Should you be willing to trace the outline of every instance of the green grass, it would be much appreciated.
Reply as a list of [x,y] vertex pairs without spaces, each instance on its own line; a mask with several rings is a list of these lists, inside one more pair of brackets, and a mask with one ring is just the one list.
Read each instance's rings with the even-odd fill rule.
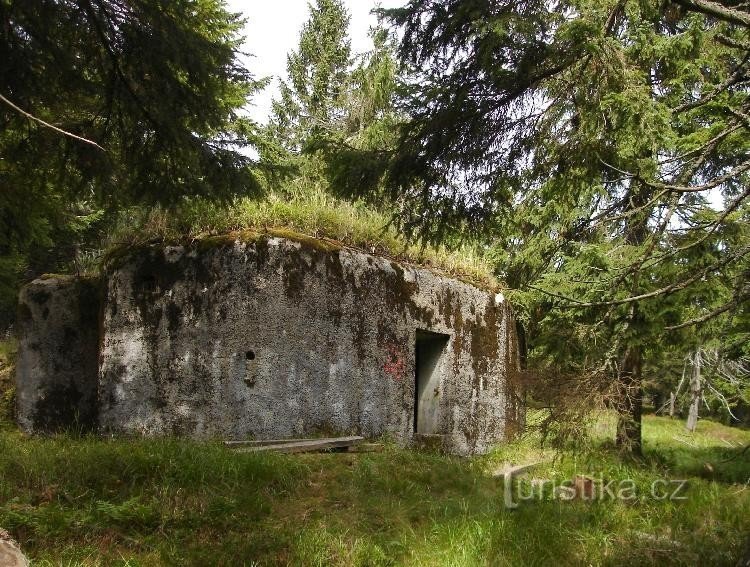
[[476,248],[468,245],[449,250],[445,247],[423,247],[407,241],[389,226],[389,217],[362,204],[334,198],[323,190],[308,190],[290,194],[269,193],[263,200],[239,198],[228,204],[221,204],[197,199],[184,201],[181,206],[168,210],[160,208],[140,209],[136,208],[126,211],[115,229],[104,244],[110,250],[125,246],[132,246],[154,241],[167,242],[182,242],[249,229],[261,232],[284,229],[319,238],[333,239],[346,246],[381,255],[385,255],[406,263],[413,263],[432,267],[449,275],[463,278],[486,287],[496,287],[497,283],[492,276],[492,271]]
[[[566,480],[579,473],[616,481],[632,478],[638,492],[634,500],[562,501],[549,494],[511,510],[504,507],[502,482],[488,473],[505,463],[522,462],[542,456],[533,438],[499,448],[491,455],[467,459],[401,449],[387,444],[382,453],[299,455],[295,456],[235,454],[218,444],[171,440],[109,440],[63,436],[29,439],[10,429],[0,431],[0,525],[11,531],[38,565],[553,565],[641,565],[645,563],[733,565],[750,527],[750,458],[733,458],[750,439],[750,432],[701,421],[695,435],[685,433],[681,423],[649,416],[645,421],[646,458],[640,463],[623,463],[603,439],[592,453],[563,455],[535,469],[516,489],[528,489],[532,478]],[[661,479],[687,479],[686,501],[657,500],[650,495],[651,482]]]

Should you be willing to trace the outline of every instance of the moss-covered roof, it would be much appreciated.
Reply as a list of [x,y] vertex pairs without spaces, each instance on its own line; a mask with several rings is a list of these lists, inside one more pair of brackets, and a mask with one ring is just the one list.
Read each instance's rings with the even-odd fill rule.
[[204,250],[231,245],[237,242],[259,242],[270,237],[280,238],[299,243],[305,247],[326,253],[334,253],[344,249],[354,250],[361,253],[387,258],[401,265],[428,269],[434,272],[486,290],[497,291],[501,287],[496,279],[490,275],[488,270],[476,269],[462,271],[459,262],[452,265],[441,265],[436,254],[425,253],[425,249],[420,249],[423,255],[415,257],[408,249],[401,254],[393,254],[388,251],[374,247],[369,249],[330,238],[313,236],[287,228],[276,227],[263,230],[247,229],[227,232],[222,234],[212,234],[191,238],[165,238],[129,244],[120,244],[107,251],[103,264],[105,269],[111,269],[117,266],[120,262],[143,250],[174,245],[182,245]]

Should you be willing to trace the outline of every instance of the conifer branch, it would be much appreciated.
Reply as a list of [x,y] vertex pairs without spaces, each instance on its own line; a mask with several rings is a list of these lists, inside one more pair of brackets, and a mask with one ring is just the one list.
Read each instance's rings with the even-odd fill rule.
[[[648,180],[635,173],[625,171],[605,162],[600,160],[606,166],[621,174],[626,178],[632,180],[636,180],[650,187],[663,190],[665,192],[696,193],[706,191],[717,187],[744,173],[750,169],[750,158],[723,175],[716,177],[707,183],[693,186],[669,184],[665,183]],[[661,193],[654,198],[657,199],[665,193]]]
[[[99,38],[102,46],[105,50],[112,64],[115,75],[120,78],[125,89],[138,106],[145,118],[151,122],[155,129],[159,130],[161,126],[157,120],[152,116],[147,107],[141,100],[122,69],[118,56],[113,49],[105,31],[102,26],[95,9],[90,0],[83,0],[85,5],[83,8],[89,16]],[[116,28],[104,5],[98,0],[94,0],[111,27]]]
[[706,191],[720,186],[750,169],[750,158],[727,173],[717,177],[707,183],[700,185],[693,186],[673,185],[639,179],[644,183],[653,187],[669,191],[685,193],[693,193]]
[[744,83],[748,81],[746,65],[750,58],[750,54],[747,54],[735,70],[725,81],[718,85],[709,93],[696,100],[679,105],[673,109],[673,113],[678,114],[698,107],[714,99],[728,88],[734,85]]
[[538,291],[546,295],[570,302],[581,308],[588,307],[599,307],[623,305],[657,297],[663,295],[667,295],[686,288],[698,281],[712,271],[723,267],[730,263],[739,259],[750,253],[750,246],[742,249],[733,255],[728,255],[726,258],[707,267],[685,280],[671,284],[650,292],[617,300],[594,302],[585,302],[559,294],[528,284],[525,286],[531,289]]

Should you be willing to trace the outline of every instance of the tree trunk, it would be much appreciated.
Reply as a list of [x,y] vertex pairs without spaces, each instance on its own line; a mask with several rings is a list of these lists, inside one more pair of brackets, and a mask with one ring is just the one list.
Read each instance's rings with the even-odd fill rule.
[[619,412],[616,437],[616,445],[622,451],[638,456],[642,455],[642,360],[640,347],[630,346],[625,355],[619,379],[620,383],[620,399],[618,411]]
[[[646,328],[646,320],[637,302],[632,302],[630,306],[623,338],[625,349],[618,373],[620,400],[619,414],[616,437],[616,443],[621,452],[629,453],[636,456],[642,456],[642,396],[643,334]],[[651,211],[648,205],[652,190],[648,186],[633,182],[629,188],[627,212],[623,234],[626,243],[634,247],[642,247],[646,242],[649,234],[648,221]],[[631,296],[637,296],[641,291],[641,262],[632,266],[632,277],[629,288]]]
[[699,409],[701,398],[701,388],[700,351],[696,351],[693,361],[691,373],[691,380],[690,384],[691,400],[688,417],[686,425],[687,431],[694,432],[697,426]]
[[675,394],[674,392],[670,392],[669,413],[670,418],[674,418],[675,406]]

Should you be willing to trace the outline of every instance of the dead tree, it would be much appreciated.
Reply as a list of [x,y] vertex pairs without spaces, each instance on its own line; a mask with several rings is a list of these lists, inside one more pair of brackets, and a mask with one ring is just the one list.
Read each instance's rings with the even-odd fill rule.
[[[696,429],[699,416],[699,410],[701,402],[710,410],[708,399],[716,400],[725,409],[730,417],[736,420],[737,418],[732,411],[731,401],[742,396],[741,391],[746,388],[750,377],[750,360],[727,360],[720,355],[719,350],[700,347],[686,357],[682,377],[675,391],[670,393],[670,401],[657,411],[664,411],[668,404],[670,417],[674,417],[675,407],[679,402],[679,397],[688,375],[689,368],[688,401],[689,406],[686,429],[692,432]],[[726,391],[735,392],[727,398]]]
[[701,350],[699,349],[695,352],[692,363],[690,386],[690,404],[686,426],[687,430],[693,432],[696,428],[698,420],[698,415],[701,399],[702,401],[701,376]]

